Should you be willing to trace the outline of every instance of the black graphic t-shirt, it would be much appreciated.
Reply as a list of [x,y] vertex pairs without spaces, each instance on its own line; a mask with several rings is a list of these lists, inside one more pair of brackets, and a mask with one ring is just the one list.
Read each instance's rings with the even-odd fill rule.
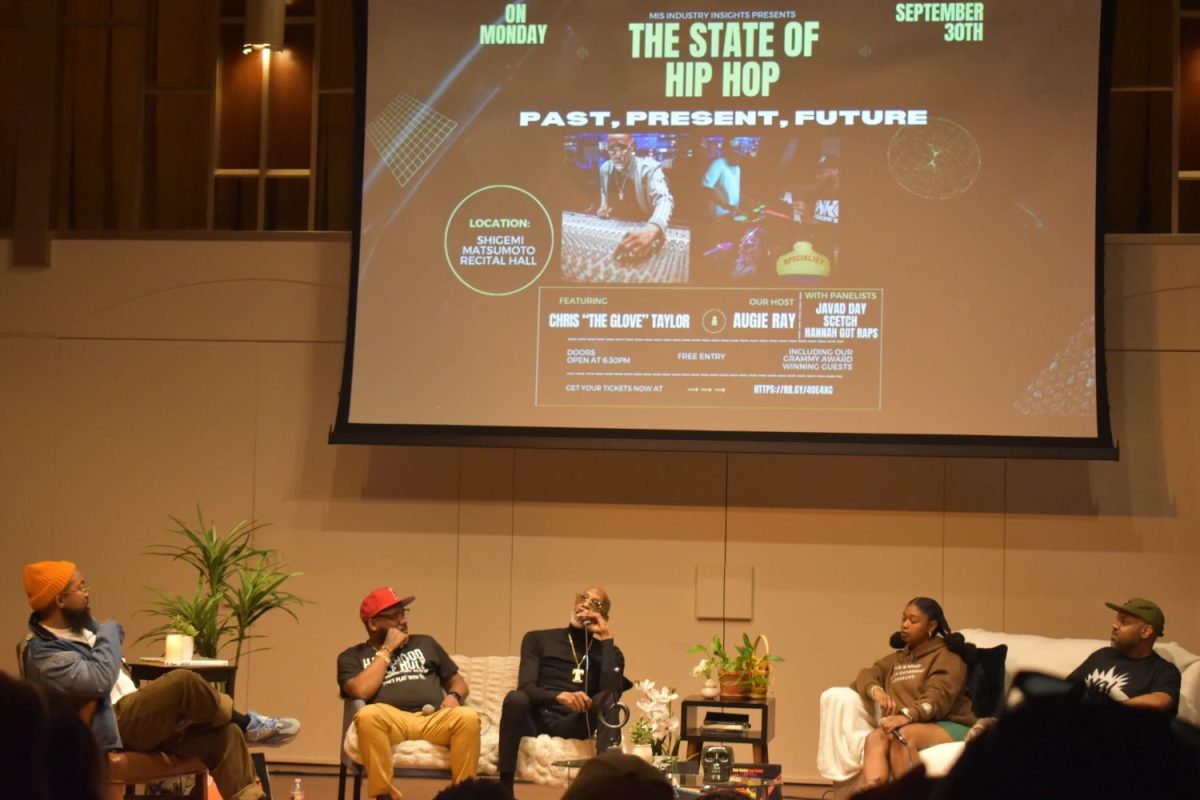
[[1112,647],[1105,647],[1094,652],[1068,676],[1067,680],[1083,683],[1090,690],[1119,701],[1156,692],[1163,692],[1169,694],[1177,709],[1180,695],[1181,674],[1174,665],[1156,653],[1141,659],[1135,659],[1124,656]]
[[[439,708],[444,698],[443,681],[457,673],[458,667],[444,650],[432,637],[424,635],[412,635],[404,647],[393,653],[380,688],[373,699],[367,702],[385,703],[404,710],[419,711],[427,704]],[[363,671],[374,659],[377,647],[367,642],[348,648],[339,655],[337,663],[337,677],[339,688]]]

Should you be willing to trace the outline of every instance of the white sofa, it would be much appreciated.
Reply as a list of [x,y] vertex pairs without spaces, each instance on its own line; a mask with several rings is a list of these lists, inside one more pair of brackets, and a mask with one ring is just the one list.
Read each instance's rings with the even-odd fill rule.
[[[478,766],[479,774],[495,775],[498,771],[498,732],[502,704],[506,694],[516,688],[519,660],[518,656],[478,656],[452,655],[470,689],[465,705],[477,710],[481,719],[481,747]],[[590,758],[595,754],[593,741],[542,736],[522,738],[517,765],[516,779],[540,784],[566,786],[567,770],[551,766],[553,761]],[[425,771],[449,770],[449,749],[423,740],[401,742],[393,748],[393,767],[421,774]],[[356,728],[349,724],[355,710],[362,705],[361,701],[345,701],[343,753],[352,763],[343,766],[361,765]]]
[[[839,687],[827,690],[822,696],[818,764],[821,773],[838,787],[851,784],[861,769],[864,740],[874,725],[874,720],[853,690]],[[1005,665],[1004,687],[1006,696],[1016,674],[1023,671],[1035,671],[1058,677],[1065,677],[1094,651],[1109,644],[1108,640],[1059,638],[971,629],[960,631],[968,641],[981,648],[991,648],[1003,644],[1008,647]],[[1183,720],[1200,725],[1200,658],[1174,642],[1158,642],[1156,652],[1176,665],[1182,673],[1181,694],[1178,715]],[[934,746],[920,752],[921,758],[931,776],[940,776],[948,772],[963,750],[965,743],[958,742]]]

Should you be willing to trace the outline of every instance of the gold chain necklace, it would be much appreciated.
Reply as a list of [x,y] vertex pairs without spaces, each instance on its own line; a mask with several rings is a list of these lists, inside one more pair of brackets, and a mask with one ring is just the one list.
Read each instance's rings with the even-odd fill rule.
[[567,634],[572,656],[575,661],[576,666],[572,671],[572,683],[581,684],[584,682],[584,671],[583,666],[584,660],[588,658],[590,650],[591,639],[587,637],[585,630],[585,653],[583,658],[578,657],[576,649],[569,628]]
[[630,169],[627,168],[622,174],[623,179],[618,189],[619,200],[624,200],[625,187],[629,181]]

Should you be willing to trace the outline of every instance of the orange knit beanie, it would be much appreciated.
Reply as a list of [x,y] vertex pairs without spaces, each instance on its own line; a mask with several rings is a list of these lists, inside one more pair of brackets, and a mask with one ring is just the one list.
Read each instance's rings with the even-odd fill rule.
[[36,611],[45,607],[68,586],[77,566],[71,561],[40,561],[25,566],[23,574],[24,585],[30,606]]

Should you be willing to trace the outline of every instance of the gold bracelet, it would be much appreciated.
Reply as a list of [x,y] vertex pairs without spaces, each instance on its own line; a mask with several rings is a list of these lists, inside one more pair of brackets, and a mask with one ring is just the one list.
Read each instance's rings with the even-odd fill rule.
[[385,647],[380,647],[375,654],[376,657],[382,656],[386,659],[390,660],[392,654],[390,650]]

